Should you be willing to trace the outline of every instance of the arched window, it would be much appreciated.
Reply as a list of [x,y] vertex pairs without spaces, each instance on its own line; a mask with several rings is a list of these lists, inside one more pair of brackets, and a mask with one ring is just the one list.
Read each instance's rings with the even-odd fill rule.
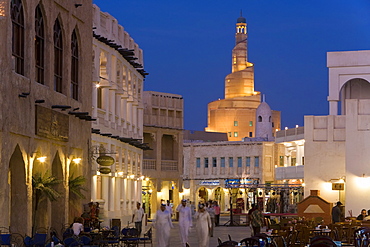
[[71,56],[72,54],[71,61],[71,97],[76,100],[78,100],[79,94],[78,96],[79,77],[79,58],[78,43],[76,34],[75,29],[72,34],[71,43]]
[[262,122],[262,116],[258,116],[258,122]]
[[36,8],[35,13],[35,56],[36,82],[43,84],[44,84],[44,46],[45,42],[44,29],[44,23],[43,16],[39,4]]
[[62,83],[63,57],[63,51],[62,32],[61,28],[58,18],[55,22],[54,27],[54,90],[58,92],[62,93]]
[[11,8],[12,30],[12,54],[14,58],[14,68],[15,72],[19,74],[24,75],[24,33],[24,19],[22,1],[20,0],[12,0],[11,3]]

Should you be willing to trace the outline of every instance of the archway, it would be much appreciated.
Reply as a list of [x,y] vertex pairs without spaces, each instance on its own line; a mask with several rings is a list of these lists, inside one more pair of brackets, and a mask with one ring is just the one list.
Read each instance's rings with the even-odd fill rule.
[[206,188],[204,187],[200,187],[198,191],[198,203],[204,203],[208,201],[208,192]]
[[10,159],[9,166],[10,172],[9,177],[10,175],[10,227],[12,232],[16,232],[25,235],[27,232],[27,224],[24,220],[28,218],[27,215],[29,213],[27,209],[27,189],[26,180],[25,163],[19,145],[17,145]]
[[59,183],[60,184],[55,185],[55,190],[59,192],[61,196],[55,201],[51,202],[51,216],[52,218],[51,223],[51,227],[52,227],[58,231],[64,228],[64,225],[69,222],[66,222],[66,191],[64,185],[63,166],[59,155],[59,152],[57,152],[53,160],[52,165],[52,175],[63,182]]
[[339,111],[341,115],[345,115],[346,113],[345,104],[345,100],[348,99],[370,99],[370,83],[366,80],[358,78],[356,78],[348,81],[344,84],[340,91],[340,103],[339,107],[340,107]]

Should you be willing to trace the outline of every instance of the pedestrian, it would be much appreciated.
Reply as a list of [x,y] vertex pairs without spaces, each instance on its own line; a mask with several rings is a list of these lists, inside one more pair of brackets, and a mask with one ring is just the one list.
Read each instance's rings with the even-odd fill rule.
[[342,215],[343,215],[341,207],[343,205],[339,200],[336,204],[336,206],[332,208],[332,221],[333,223],[340,222],[341,222]]
[[189,230],[191,226],[192,228],[192,217],[191,208],[186,205],[187,202],[184,198],[181,202],[181,204],[177,207],[176,211],[179,212],[179,217],[178,221],[179,223],[179,227],[181,242],[183,247],[185,247],[188,240]]
[[74,219],[76,220],[75,221],[72,225],[72,227],[74,235],[79,236],[79,235],[82,231],[83,233],[84,227],[83,225],[84,221],[82,217],[78,217]]
[[260,233],[261,229],[261,228],[263,225],[263,218],[262,211],[259,209],[257,204],[254,205],[254,210],[251,212],[250,217],[250,223],[252,227],[253,231],[253,236]]
[[137,203],[137,207],[134,211],[134,213],[132,217],[132,222],[136,223],[135,224],[135,227],[138,231],[139,237],[142,231],[142,220],[144,215],[144,211],[143,208],[139,207],[142,205],[138,202]]
[[157,239],[157,246],[160,247],[169,247],[170,228],[173,228],[173,226],[170,214],[166,209],[166,204],[161,204],[160,209],[156,213],[154,225],[155,229],[156,227]]
[[205,209],[205,205],[203,204],[199,204],[198,207],[198,212],[195,213],[194,217],[196,221],[196,227],[198,238],[199,243],[198,246],[201,247],[209,247],[209,237],[211,224],[211,220],[209,214]]
[[213,237],[213,232],[215,225],[215,211],[213,207],[213,202],[211,201],[209,201],[208,206],[206,209],[209,214],[211,219],[210,236],[211,237]]
[[215,213],[215,226],[219,226],[220,220],[220,208],[217,201],[214,201],[213,204],[214,209]]
[[173,211],[172,206],[169,199],[168,201],[167,199],[166,209],[170,214],[172,219]]

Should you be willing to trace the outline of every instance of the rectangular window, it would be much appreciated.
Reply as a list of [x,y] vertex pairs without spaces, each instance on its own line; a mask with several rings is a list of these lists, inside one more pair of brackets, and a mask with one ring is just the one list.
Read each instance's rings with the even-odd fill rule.
[[234,121],[234,126],[238,126],[238,121]]
[[302,165],[304,165],[304,161],[305,161],[303,156],[302,159]]
[[220,159],[221,165],[221,167],[225,167],[225,157],[221,157]]
[[208,157],[204,158],[204,164],[205,168],[208,168]]
[[253,137],[253,132],[249,132],[249,137]]
[[255,167],[259,167],[259,156],[255,156],[254,159],[255,157]]
[[291,161],[291,166],[296,166],[296,158],[295,157],[293,158],[292,156]]
[[217,159],[218,158],[214,157],[212,159],[212,165],[213,167],[217,167]]
[[238,137],[238,132],[234,132],[234,137]]
[[250,167],[250,161],[251,161],[250,157],[246,157],[246,167]]
[[231,137],[232,136],[232,132],[228,132],[228,137]]
[[233,157],[229,157],[229,167],[233,167]]
[[249,121],[249,126],[252,127],[253,125],[253,121]]
[[284,166],[284,156],[279,156],[279,166]]
[[238,158],[238,167],[242,167],[242,157],[238,157],[237,160]]
[[199,168],[200,168],[200,162],[201,164],[200,159],[201,158],[196,158],[196,167]]

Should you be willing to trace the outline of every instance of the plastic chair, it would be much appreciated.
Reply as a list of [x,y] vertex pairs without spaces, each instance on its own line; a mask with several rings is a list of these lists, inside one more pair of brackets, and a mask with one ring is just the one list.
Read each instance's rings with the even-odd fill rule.
[[260,242],[258,237],[248,237],[250,238],[246,238],[240,241],[241,244],[246,246],[247,247],[255,247],[253,246],[261,247]]
[[139,244],[142,244],[143,243],[145,247],[146,245],[146,243],[150,243],[151,245],[152,246],[153,246],[152,241],[152,228],[150,227],[146,232],[145,234],[144,232],[144,237],[140,238],[139,239]]
[[0,245],[2,245],[11,246],[11,234],[0,234]]

